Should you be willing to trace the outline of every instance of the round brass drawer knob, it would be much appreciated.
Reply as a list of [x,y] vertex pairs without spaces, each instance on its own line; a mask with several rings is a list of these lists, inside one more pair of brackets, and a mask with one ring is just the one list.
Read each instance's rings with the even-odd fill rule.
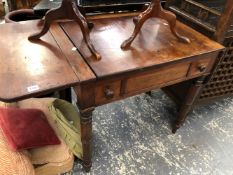
[[105,97],[108,99],[112,99],[114,96],[114,91],[108,87],[106,87],[104,91]]
[[200,65],[197,67],[200,72],[204,72],[206,69],[207,68],[203,65]]

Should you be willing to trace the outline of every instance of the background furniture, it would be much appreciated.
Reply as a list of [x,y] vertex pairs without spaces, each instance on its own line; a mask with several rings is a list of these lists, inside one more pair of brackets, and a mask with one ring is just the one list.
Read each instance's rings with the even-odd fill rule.
[[[113,13],[125,12],[142,11],[143,7],[144,9],[144,4],[145,4],[151,1],[149,0],[123,0],[119,1],[111,0],[79,0],[78,3],[79,8],[82,9],[83,12],[92,14]],[[44,16],[45,12],[52,8],[56,8],[57,7],[61,4],[61,0],[56,0],[50,1],[46,0],[42,0],[33,8],[36,14],[41,14],[39,15]],[[165,1],[160,1],[163,2]]]
[[130,12],[137,11],[141,11],[144,5],[145,4],[150,2],[152,0],[79,0],[79,5],[84,8],[86,12],[94,12],[98,13],[123,11],[127,12],[132,11]]
[[[80,6],[84,7],[87,12],[100,12],[119,11],[126,11],[141,10],[143,5],[146,3],[150,2],[150,0],[119,0],[121,1],[113,0],[77,0],[77,2]],[[39,0],[8,0],[9,7],[10,11],[23,8],[32,8],[42,1]],[[50,7],[57,7],[56,4],[61,3],[61,0],[54,0],[52,1],[46,0],[43,1],[43,5],[46,5],[47,3],[47,8],[50,9],[52,8]]]
[[[227,48],[218,55],[218,60],[219,60],[213,73],[209,78],[208,82],[205,86],[199,98],[199,102],[206,102],[212,99],[229,96],[233,94],[233,0],[171,0],[166,3],[167,8],[176,14],[179,20],[194,28],[200,32],[206,35],[212,39],[224,45]],[[164,89],[178,101],[183,98],[181,93],[174,93],[179,89],[184,90],[188,83],[185,84]]]
[[30,9],[34,7],[34,6],[40,2],[40,0],[7,0],[8,7],[9,11],[11,11],[19,9]]

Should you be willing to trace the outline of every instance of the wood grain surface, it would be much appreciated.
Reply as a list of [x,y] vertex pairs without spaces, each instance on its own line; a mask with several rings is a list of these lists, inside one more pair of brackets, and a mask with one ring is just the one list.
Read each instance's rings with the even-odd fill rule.
[[[37,25],[38,21],[31,21],[29,22],[15,23],[2,25],[0,28],[0,33],[4,34],[4,39],[0,39],[0,46],[1,44],[0,53],[1,53],[0,58],[0,100],[5,101],[13,101],[42,94],[42,93],[76,85],[82,80],[88,80],[93,78],[88,66],[84,65],[83,68],[87,71],[82,71],[82,73],[76,72],[71,68],[71,64],[73,68],[86,63],[81,61],[82,60],[76,49],[73,49],[74,46],[69,41],[64,32],[56,31],[56,26],[59,27],[56,23],[52,27],[54,35],[55,35],[59,32],[59,43],[55,40],[50,31],[37,42],[33,43],[28,40],[28,36],[36,31],[40,31],[40,27]],[[74,58],[78,60],[70,62],[68,62]],[[64,46],[61,51],[59,44]],[[64,42],[62,44],[60,40]],[[81,77],[80,74],[84,74]],[[69,57],[69,60],[66,58]]]
[[213,52],[223,48],[222,46],[217,43],[212,41],[206,37],[181,23],[177,22],[177,29],[179,33],[186,36],[191,40],[190,44],[179,42],[171,33],[169,27],[165,21],[154,18],[147,21],[142,28],[142,30],[132,44],[131,48],[125,51],[120,48],[121,43],[130,36],[134,28],[132,17],[123,17],[119,18],[115,18],[99,19],[93,20],[94,26],[91,32],[91,39],[97,50],[103,58],[97,62],[84,43],[79,27],[73,22],[60,23],[69,37],[79,50],[81,54],[86,60],[92,69],[98,77],[102,77],[126,72],[143,68],[157,66],[168,63],[181,61],[185,58],[187,60],[197,55],[205,54],[209,52]]

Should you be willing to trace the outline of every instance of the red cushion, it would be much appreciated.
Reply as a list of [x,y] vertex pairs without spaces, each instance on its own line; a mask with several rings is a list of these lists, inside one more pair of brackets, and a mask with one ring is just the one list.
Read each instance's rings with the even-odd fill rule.
[[55,145],[60,143],[60,141],[46,119],[46,117],[42,111],[37,109],[29,109],[7,108],[0,108],[0,124],[9,144],[10,145],[12,149],[17,150],[33,148],[40,147],[48,145]]

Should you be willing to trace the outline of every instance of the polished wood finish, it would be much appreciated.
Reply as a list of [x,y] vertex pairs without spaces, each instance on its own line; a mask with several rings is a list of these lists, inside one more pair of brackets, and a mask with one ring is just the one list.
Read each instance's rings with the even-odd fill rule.
[[81,83],[92,81],[96,79],[96,76],[82,57],[77,50],[77,49],[73,44],[68,38],[65,34],[61,27],[59,27],[55,24],[50,27],[50,32],[53,36],[55,39],[61,50],[68,62],[70,66],[70,69],[72,69],[74,73],[77,77],[79,80],[79,82],[83,82]]
[[186,43],[190,43],[190,40],[186,37],[179,34],[176,30],[176,15],[171,12],[163,9],[161,5],[160,0],[152,0],[147,9],[143,12],[136,18],[134,18],[135,27],[132,35],[126,40],[121,44],[121,48],[124,49],[125,49],[129,48],[131,44],[136,37],[137,36],[146,20],[147,20],[150,18],[154,17],[163,19],[167,21],[171,31],[173,35],[181,41],[185,42]]
[[74,0],[62,0],[61,6],[57,8],[49,10],[46,14],[45,14],[43,27],[41,31],[32,35],[29,36],[29,40],[36,40],[38,39],[49,31],[49,28],[52,22],[56,20],[67,19],[73,20],[77,22],[79,25],[81,29],[84,40],[88,47],[91,52],[96,58],[98,61],[101,57],[99,53],[98,53],[91,42],[90,37],[88,26],[88,23],[85,17],[82,15],[77,6],[77,2]]
[[[0,31],[9,42],[0,41],[1,46],[0,50],[1,54],[0,69],[0,84],[1,82],[0,91],[0,101],[12,102],[32,97],[35,97],[59,90],[63,91],[65,94],[70,93],[66,88],[74,86],[84,86],[84,94],[80,103],[81,122],[81,126],[83,149],[83,164],[86,171],[90,170],[91,164],[90,159],[91,157],[90,152],[91,146],[90,142],[91,138],[91,113],[94,109],[94,95],[88,87],[96,78],[93,72],[79,54],[77,50],[61,28],[56,24],[52,24],[48,33],[47,33],[39,40],[35,42],[31,42],[27,40],[28,35],[34,31],[40,31],[41,27],[35,24],[39,21],[28,21],[26,22],[5,24],[1,26]],[[90,84],[85,86],[86,82]],[[91,103],[91,99],[93,99],[93,103]]]
[[[79,106],[83,110],[126,98],[143,92],[147,92],[155,88],[160,88],[188,80],[190,80],[200,77],[205,77],[210,74],[213,65],[215,61],[216,55],[223,47],[197,32],[182,24],[177,23],[177,29],[192,41],[188,44],[180,42],[169,31],[169,27],[161,21],[149,19],[142,29],[142,34],[137,37],[129,50],[125,51],[121,50],[120,46],[122,42],[131,32],[134,27],[132,21],[132,17],[108,18],[104,18],[92,20],[95,25],[92,31],[91,36],[96,47],[102,56],[102,60],[96,61],[86,46],[82,44],[82,39],[80,36],[80,30],[74,22],[60,23],[63,29],[78,49],[81,54],[96,75],[96,81],[74,88],[77,95]],[[179,128],[184,121],[193,104],[196,100],[200,92],[202,86],[196,83],[191,86],[183,101],[178,115],[173,127],[173,133]],[[85,133],[87,138],[91,138],[91,119],[89,119],[89,125],[85,127]],[[90,167],[91,162],[90,151],[86,156],[84,167]],[[91,150],[91,141],[86,138],[85,143],[87,144],[86,151]]]
[[[222,98],[233,95],[233,77],[231,73],[233,60],[231,59],[233,55],[233,49],[232,45],[233,41],[233,0],[226,0],[222,1],[218,0],[213,1],[213,0],[198,1],[194,0],[168,0],[166,4],[167,8],[175,13],[180,21],[181,21],[214,40],[224,45],[227,48],[217,56],[218,61],[216,62],[214,71],[213,71],[200,96],[197,105],[207,103],[217,99]],[[168,88],[167,87],[166,92],[175,96],[180,96],[177,90],[172,90],[172,86]],[[183,89],[184,85],[180,83],[180,89]],[[175,95],[175,91],[177,91],[177,95]],[[176,85],[174,89],[177,89]],[[171,91],[170,93],[167,91]]]
[[[133,73],[128,72],[123,75],[106,77],[99,80],[95,87],[95,101],[96,105],[102,105],[114,101],[141,93],[146,92],[149,90],[168,86],[191,79],[195,78],[201,75],[208,75],[211,71],[212,66],[215,61],[214,57],[216,56],[217,52],[206,54],[203,56],[197,55],[195,61],[190,61],[163,65],[157,68],[148,68],[144,70],[143,69],[138,71],[133,71]],[[106,90],[107,88],[113,95],[111,98],[107,97]],[[205,71],[199,70],[199,66],[203,66],[201,65],[206,65]],[[206,63],[208,59],[208,65]]]
[[[126,84],[125,89],[125,93],[130,93],[139,91],[145,89],[152,88],[152,87],[156,88],[164,84],[181,79],[187,78],[186,77],[187,73],[189,69],[190,65],[189,63],[179,63],[179,64],[167,66],[165,66],[154,71],[146,72],[143,74],[139,76],[133,77],[128,78]],[[156,85],[157,87],[154,86]]]
[[[72,49],[73,45],[68,39],[63,32],[59,33],[59,37],[67,44],[65,53],[61,50],[61,46],[53,36],[54,31],[48,33],[40,40],[33,43],[28,41],[27,36],[34,31],[39,31],[41,28],[36,25],[38,21],[31,21],[29,22],[23,22],[19,23],[5,24],[0,27],[0,32],[4,35],[4,39],[0,40],[1,49],[0,74],[0,100],[9,102],[18,100],[33,96],[38,96],[57,90],[76,85],[80,82],[79,78],[71,68],[67,58],[72,59],[71,56],[72,53],[76,60],[79,56],[78,53],[73,53]],[[95,77],[87,76],[87,80],[94,78]],[[80,57],[79,62],[85,63]],[[81,73],[84,68],[81,68]],[[51,31],[54,27],[53,24]]]
[[[81,116],[81,139],[83,147],[83,166],[86,171],[90,171],[91,161],[92,112],[97,106],[126,98],[143,92],[147,92],[155,88],[161,88],[170,85],[188,80],[204,78],[210,74],[217,54],[223,47],[184,25],[177,22],[177,27],[183,34],[191,39],[191,43],[187,44],[180,42],[169,32],[169,27],[161,21],[149,19],[142,29],[143,34],[136,38],[130,50],[124,51],[120,48],[120,44],[131,32],[134,27],[132,21],[132,17],[110,18],[107,19],[94,20],[95,26],[91,34],[95,44],[103,57],[98,62],[85,44],[83,44],[82,32],[76,22],[62,22],[59,27],[57,24],[51,25],[48,33],[35,43],[29,42],[27,39],[28,33],[42,29],[33,22],[25,22],[24,25],[18,24],[7,24],[1,27],[0,31],[5,34],[5,38],[10,42],[6,43],[0,41],[2,46],[0,50],[2,54],[0,68],[1,82],[0,93],[0,100],[5,101],[14,101],[36,96],[45,93],[73,86],[78,99],[77,104],[80,110]],[[192,107],[201,89],[202,82],[198,81],[190,86],[189,91],[186,95],[180,109],[180,112],[172,131],[176,131],[184,121],[187,113]],[[32,92],[27,92],[27,87],[35,84],[39,85],[39,90]],[[151,31],[156,31],[152,38]]]
[[206,68],[207,70],[209,63],[212,61],[208,58],[210,57],[207,57],[204,59],[193,62],[190,68],[189,72],[189,76],[193,76],[201,74],[206,71]]
[[142,29],[142,34],[137,37],[132,45],[130,50],[125,51],[120,48],[121,43],[128,37],[134,27],[132,21],[132,17],[108,18],[104,18],[91,20],[95,26],[92,30],[91,35],[93,39],[93,43],[102,56],[102,60],[96,61],[95,59],[88,49],[86,45],[82,44],[83,39],[78,25],[73,22],[60,23],[63,29],[64,29],[69,37],[78,49],[84,58],[93,70],[97,77],[101,78],[112,75],[120,74],[124,74],[128,72],[137,71],[152,67],[158,67],[167,64],[195,60],[195,57],[204,54],[208,54],[205,52],[213,52],[218,50],[220,45],[213,42],[206,37],[190,28],[178,22],[177,23],[177,29],[182,34],[188,37],[192,42],[188,44],[180,42],[169,32],[169,26],[162,21],[154,19],[149,19]]

